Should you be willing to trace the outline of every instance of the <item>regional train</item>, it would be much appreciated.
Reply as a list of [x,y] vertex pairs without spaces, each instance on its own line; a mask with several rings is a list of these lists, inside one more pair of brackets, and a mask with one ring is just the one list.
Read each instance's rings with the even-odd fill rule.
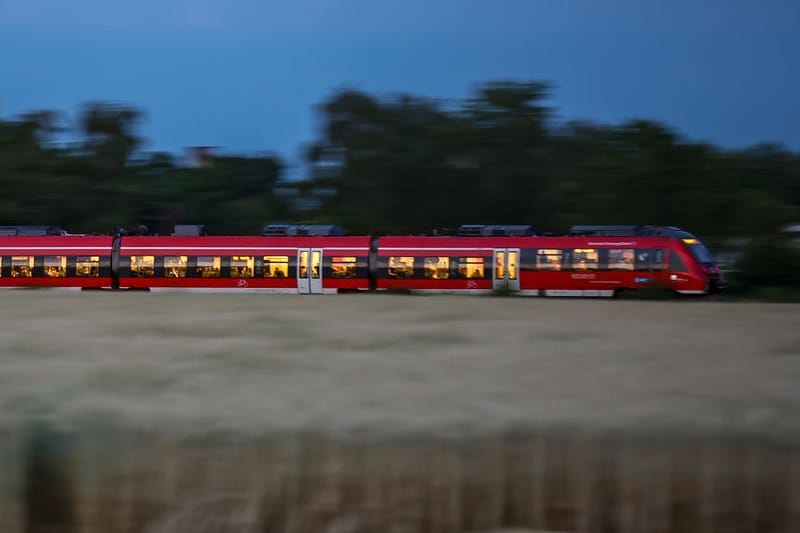
[[650,226],[575,226],[565,235],[540,234],[530,226],[469,225],[447,235],[352,236],[338,226],[267,225],[259,236],[207,236],[202,226],[177,226],[173,235],[163,236],[116,231],[108,235],[69,234],[56,227],[0,226],[0,287],[45,287],[78,289],[248,291],[299,294],[326,294],[363,291],[399,291],[477,294],[499,291],[518,295],[612,297],[626,291],[657,287],[683,295],[707,295],[723,290],[725,279],[707,249],[694,235],[674,227]]

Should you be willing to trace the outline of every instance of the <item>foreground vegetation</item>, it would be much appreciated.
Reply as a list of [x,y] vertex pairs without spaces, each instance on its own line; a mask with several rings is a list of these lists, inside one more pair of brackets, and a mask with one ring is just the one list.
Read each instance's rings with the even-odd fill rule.
[[246,440],[222,435],[215,439],[178,441],[152,432],[68,435],[38,430],[27,444],[28,497],[20,514],[14,500],[4,500],[3,531],[140,532],[349,532],[403,531],[414,533],[581,531],[594,533],[691,532],[726,533],[796,531],[800,522],[797,507],[799,450],[743,438],[694,438],[678,440],[665,435],[588,435],[572,432],[510,433],[451,439],[420,435],[404,439],[382,439],[363,433],[345,439],[311,433]]
[[0,530],[12,532],[56,529],[71,532],[353,531],[488,531],[512,528],[599,532],[681,531],[728,532],[794,531],[800,524],[796,497],[800,492],[800,422],[795,415],[800,401],[800,334],[797,329],[800,307],[783,304],[728,304],[705,301],[627,301],[386,295],[314,296],[84,293],[5,291],[0,309],[0,470]]

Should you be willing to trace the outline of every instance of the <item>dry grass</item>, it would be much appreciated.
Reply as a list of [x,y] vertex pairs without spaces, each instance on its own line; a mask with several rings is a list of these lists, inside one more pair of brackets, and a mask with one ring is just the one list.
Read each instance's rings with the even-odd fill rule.
[[800,306],[690,302],[580,301],[506,298],[377,296],[296,297],[256,295],[82,294],[13,291],[2,293],[0,344],[0,426],[39,415],[70,423],[112,420],[115,424],[158,425],[190,432],[216,430],[260,433],[313,428],[326,431],[482,431],[513,426],[571,425],[603,428],[660,427],[754,432],[782,437],[799,434],[800,417],[792,416],[800,404]]
[[[796,531],[800,523],[800,463],[796,449],[743,439],[695,439],[663,441],[609,435],[592,437],[565,432],[553,434],[501,434],[467,439],[336,437],[309,434],[278,438],[189,440],[175,441],[153,433],[48,436],[49,453],[41,452],[29,463],[26,511],[36,525],[71,524],[69,531],[89,533],[124,532],[340,532],[344,533],[399,532],[488,532],[508,529],[597,532],[697,532],[720,533]],[[31,488],[31,471],[49,482]]]
[[[0,294],[0,472],[0,530],[22,530],[26,508],[58,507],[30,486],[43,468],[47,491],[59,493],[72,531],[473,531],[515,527],[586,531],[779,531],[800,524],[800,471],[797,448],[800,431],[800,306],[671,301],[657,302],[357,295],[329,297],[240,295],[7,292]],[[64,429],[64,436],[43,438],[64,446],[39,450],[27,438],[32,421]]]

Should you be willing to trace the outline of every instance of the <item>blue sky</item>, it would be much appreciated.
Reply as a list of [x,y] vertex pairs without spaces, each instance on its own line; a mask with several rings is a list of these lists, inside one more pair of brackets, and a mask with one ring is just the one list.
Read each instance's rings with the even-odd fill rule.
[[796,0],[408,0],[401,2],[350,0],[296,0],[288,3],[265,0],[143,0],[123,2],[112,0],[0,0],[0,116],[7,118],[33,109],[57,109],[73,120],[81,103],[97,100],[131,103],[148,113],[139,132],[149,141],[145,149],[178,152],[190,145],[214,145],[235,153],[273,152],[296,163],[302,144],[316,137],[319,121],[314,107],[344,86],[384,95],[402,92],[444,99],[464,98],[477,83],[500,79],[551,81],[555,90],[550,102],[561,120],[579,118],[614,124],[636,116],[662,121],[689,138],[736,148],[770,140],[800,151],[800,1]]

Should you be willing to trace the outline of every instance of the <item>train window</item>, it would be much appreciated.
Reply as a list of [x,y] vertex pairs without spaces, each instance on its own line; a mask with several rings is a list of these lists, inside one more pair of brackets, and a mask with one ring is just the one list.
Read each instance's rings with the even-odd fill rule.
[[484,258],[480,257],[464,257],[459,258],[458,269],[458,277],[466,279],[483,279],[485,274],[484,265]]
[[44,275],[47,277],[65,277],[67,269],[66,262],[66,256],[45,256],[43,262],[44,270]]
[[530,248],[522,248],[520,251],[520,270],[525,271],[535,270],[536,260],[536,254],[537,250]]
[[634,268],[634,249],[608,249],[608,270],[625,271],[632,271]]
[[652,249],[635,249],[635,270],[640,271],[651,270],[651,267],[653,251]]
[[166,277],[179,278],[183,278],[187,276],[188,262],[188,256],[164,256],[164,274]]
[[658,271],[666,270],[665,269],[664,249],[654,249],[653,252],[652,269]]
[[130,261],[130,271],[131,277],[152,277],[155,273],[155,256],[131,256]]
[[263,271],[264,277],[271,278],[284,278],[288,277],[288,266],[289,260],[288,256],[264,256],[263,259],[264,264]]
[[333,256],[331,263],[331,275],[335,278],[352,278],[356,277],[356,272],[357,262],[356,257],[349,256],[345,257],[337,256]]
[[557,249],[539,249],[537,253],[537,258],[536,267],[538,270],[553,271],[560,271],[563,257],[563,250]]
[[252,277],[254,272],[254,258],[251,256],[232,256],[230,266],[230,276],[238,278],[248,277]]
[[205,278],[213,278],[220,277],[221,273],[221,258],[218,256],[197,256],[197,262],[196,273],[198,277]]
[[671,250],[669,256],[669,272],[686,272],[686,266],[679,256],[675,251]]
[[390,256],[388,263],[388,276],[396,278],[409,278],[413,276],[414,266],[414,257],[410,256]]
[[34,256],[12,256],[11,261],[11,277],[32,277],[33,274]]
[[516,251],[507,251],[507,278],[510,280],[516,280],[518,275],[518,261],[519,253]]
[[311,279],[320,279],[320,274],[321,252],[317,250],[313,250],[311,254]]
[[298,278],[308,278],[308,268],[309,252],[306,250],[302,250],[299,252],[298,265]]
[[424,277],[432,279],[445,279],[449,278],[450,270],[450,257],[424,257]]
[[578,271],[597,270],[598,266],[598,253],[596,249],[572,249],[572,269]]
[[76,276],[81,277],[100,277],[100,260],[99,256],[80,256],[76,258]]
[[495,255],[495,267],[494,273],[495,279],[501,280],[505,278],[505,252],[497,252]]

